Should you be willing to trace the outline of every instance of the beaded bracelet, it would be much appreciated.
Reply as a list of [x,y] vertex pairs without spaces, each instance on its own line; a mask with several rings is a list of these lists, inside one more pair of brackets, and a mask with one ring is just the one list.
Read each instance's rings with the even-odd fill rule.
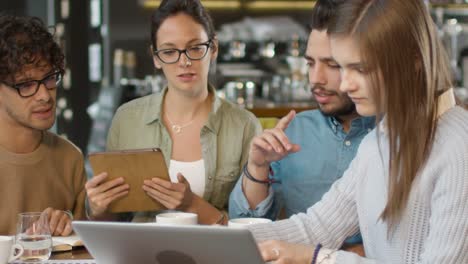
[[73,214],[71,210],[64,210],[64,213],[68,215],[73,222],[74,218]]
[[322,258],[322,260],[316,264],[320,264],[325,263],[323,262],[327,260],[330,259],[331,255],[335,253],[337,251],[332,251],[328,253]]
[[318,255],[319,252],[322,246],[320,243],[318,244],[317,245],[314,250],[313,257],[311,263],[312,264],[316,264],[317,259]]
[[221,213],[221,217],[213,224],[218,225],[222,225],[224,223],[225,215],[222,211]]
[[[250,180],[256,183],[257,183],[263,184],[270,185],[274,183],[278,183],[279,181],[270,178],[266,180],[259,180],[253,177],[250,173],[247,168],[248,163],[246,163],[243,168],[243,174]],[[270,172],[272,171],[270,167]]]

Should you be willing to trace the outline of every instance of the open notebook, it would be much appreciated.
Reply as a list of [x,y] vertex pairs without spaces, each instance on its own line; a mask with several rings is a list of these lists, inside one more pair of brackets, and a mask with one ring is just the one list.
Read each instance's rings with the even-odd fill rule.
[[72,236],[69,236],[65,237],[59,236],[55,236],[52,238],[53,242],[53,247],[52,251],[55,252],[69,251],[73,249],[73,247],[77,247],[84,246],[84,245],[81,239],[76,235]]
[[12,262],[9,264],[95,264],[97,263],[93,260],[45,260],[47,261],[37,262],[24,262],[18,261]]

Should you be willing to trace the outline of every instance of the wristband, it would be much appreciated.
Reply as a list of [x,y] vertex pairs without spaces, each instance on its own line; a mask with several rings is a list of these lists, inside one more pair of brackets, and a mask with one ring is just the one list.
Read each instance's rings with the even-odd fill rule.
[[316,264],[317,259],[318,255],[319,252],[322,246],[320,243],[318,244],[317,245],[314,250],[313,257],[311,263],[312,264]]
[[[259,180],[253,177],[250,173],[247,168],[248,163],[247,162],[244,166],[243,170],[243,174],[250,180],[256,183],[270,185],[274,183],[278,183],[279,181],[270,178],[266,180]],[[270,170],[271,172],[271,167]]]

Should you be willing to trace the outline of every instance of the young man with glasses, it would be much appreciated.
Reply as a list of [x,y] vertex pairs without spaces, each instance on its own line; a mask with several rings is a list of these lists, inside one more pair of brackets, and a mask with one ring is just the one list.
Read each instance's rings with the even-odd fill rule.
[[48,213],[51,235],[68,235],[72,232],[71,219],[84,219],[84,186],[86,179],[83,158],[79,149],[68,141],[48,131],[55,122],[56,102],[56,93],[64,72],[64,56],[59,46],[54,42],[53,37],[41,21],[35,18],[0,15],[0,178],[0,235],[10,235],[15,233],[17,217],[18,213],[30,211],[43,211]]

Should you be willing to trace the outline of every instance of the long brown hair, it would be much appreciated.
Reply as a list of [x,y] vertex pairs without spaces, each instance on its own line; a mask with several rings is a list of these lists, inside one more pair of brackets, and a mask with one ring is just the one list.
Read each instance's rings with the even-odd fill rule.
[[338,37],[351,37],[359,43],[361,58],[365,65],[371,69],[370,78],[372,89],[371,93],[375,100],[378,112],[377,120],[384,118],[389,147],[389,178],[388,201],[381,215],[382,219],[388,223],[390,231],[400,219],[407,202],[413,182],[428,158],[433,144],[437,121],[437,96],[451,87],[451,76],[448,61],[443,46],[437,36],[435,26],[427,9],[422,0],[347,0],[337,7],[335,15],[329,29],[330,35]]

